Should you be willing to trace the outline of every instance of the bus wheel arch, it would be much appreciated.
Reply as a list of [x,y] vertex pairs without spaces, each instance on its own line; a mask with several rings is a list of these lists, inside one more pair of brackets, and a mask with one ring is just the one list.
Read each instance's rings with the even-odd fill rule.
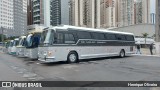
[[67,58],[67,62],[70,63],[78,63],[79,61],[79,56],[77,52],[75,51],[70,51],[68,54]]
[[125,50],[123,49],[122,48],[119,54],[120,57],[123,58],[126,56]]

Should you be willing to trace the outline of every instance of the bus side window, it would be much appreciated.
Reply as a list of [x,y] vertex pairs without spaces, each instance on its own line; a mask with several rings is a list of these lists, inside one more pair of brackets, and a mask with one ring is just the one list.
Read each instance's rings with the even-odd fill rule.
[[65,34],[65,44],[75,44],[75,39],[73,34]]
[[91,33],[94,39],[101,40],[105,40],[105,35],[101,33]]
[[116,34],[118,35],[116,35],[118,41],[119,40],[126,40],[126,37],[123,35]]
[[116,36],[117,35],[108,33],[106,34],[105,35],[106,39],[109,40],[116,40]]
[[64,40],[63,33],[57,33],[56,43],[59,44],[63,44],[64,42]]
[[38,35],[33,36],[33,47],[38,47],[38,46],[40,42],[40,34],[36,34]]
[[121,35],[121,39],[125,41],[127,40],[125,35]]
[[127,41],[134,41],[134,37],[130,35],[127,35],[126,37]]
[[24,37],[22,46],[25,46],[26,42],[26,37],[25,39]]
[[79,30],[77,34],[79,39],[92,39],[91,34],[88,32],[80,31]]

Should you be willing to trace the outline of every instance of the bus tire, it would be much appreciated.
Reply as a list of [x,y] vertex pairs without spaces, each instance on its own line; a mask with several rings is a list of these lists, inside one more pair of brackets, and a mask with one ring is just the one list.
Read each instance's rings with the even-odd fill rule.
[[125,50],[121,50],[119,56],[122,58],[126,57],[125,56]]
[[68,54],[67,61],[69,63],[78,63],[79,59],[78,61],[78,54],[75,52],[71,52]]

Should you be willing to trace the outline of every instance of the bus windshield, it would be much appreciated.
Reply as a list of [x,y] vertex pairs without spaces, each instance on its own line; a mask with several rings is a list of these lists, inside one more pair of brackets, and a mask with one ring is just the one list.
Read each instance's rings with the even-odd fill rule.
[[25,38],[21,38],[19,42],[19,46],[24,46],[25,44]]
[[26,47],[31,47],[32,45],[32,36],[34,35],[30,34],[29,34],[26,39]]
[[44,31],[42,35],[42,39],[41,42],[46,45],[47,44],[51,45],[53,43],[54,39],[54,37],[53,30],[46,30],[48,31]]
[[18,44],[18,40],[14,40],[13,45],[13,46],[17,46]]
[[44,42],[46,37],[47,33],[48,30],[44,31],[43,31],[41,35],[41,38],[40,43],[42,46]]
[[29,48],[37,48],[40,42],[40,37],[41,33],[35,33],[33,34],[29,34],[26,39],[26,47]]
[[13,47],[13,41],[10,41],[9,46],[9,47]]

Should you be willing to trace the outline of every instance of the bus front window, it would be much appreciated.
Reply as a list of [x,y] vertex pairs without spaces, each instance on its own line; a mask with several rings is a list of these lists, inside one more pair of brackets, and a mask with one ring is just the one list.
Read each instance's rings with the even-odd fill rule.
[[21,38],[18,45],[20,46],[24,46],[25,44],[25,38]]
[[9,47],[13,47],[13,42],[12,41],[9,43]]
[[44,43],[46,45],[51,45],[53,43],[54,39],[53,36],[54,38],[53,30],[48,30],[48,31],[45,38]]
[[21,38],[18,45],[21,46],[23,42],[23,39]]
[[34,35],[31,34],[27,36],[26,41],[26,47],[32,47],[32,36]]
[[37,48],[40,43],[40,37],[41,33],[36,33],[28,35],[26,39],[26,43],[23,44],[26,44],[26,48]]
[[47,34],[47,30],[45,31],[43,31],[41,35],[40,45],[41,44],[42,46],[44,42]]
[[17,46],[18,44],[18,40],[14,40],[13,45],[13,46]]

